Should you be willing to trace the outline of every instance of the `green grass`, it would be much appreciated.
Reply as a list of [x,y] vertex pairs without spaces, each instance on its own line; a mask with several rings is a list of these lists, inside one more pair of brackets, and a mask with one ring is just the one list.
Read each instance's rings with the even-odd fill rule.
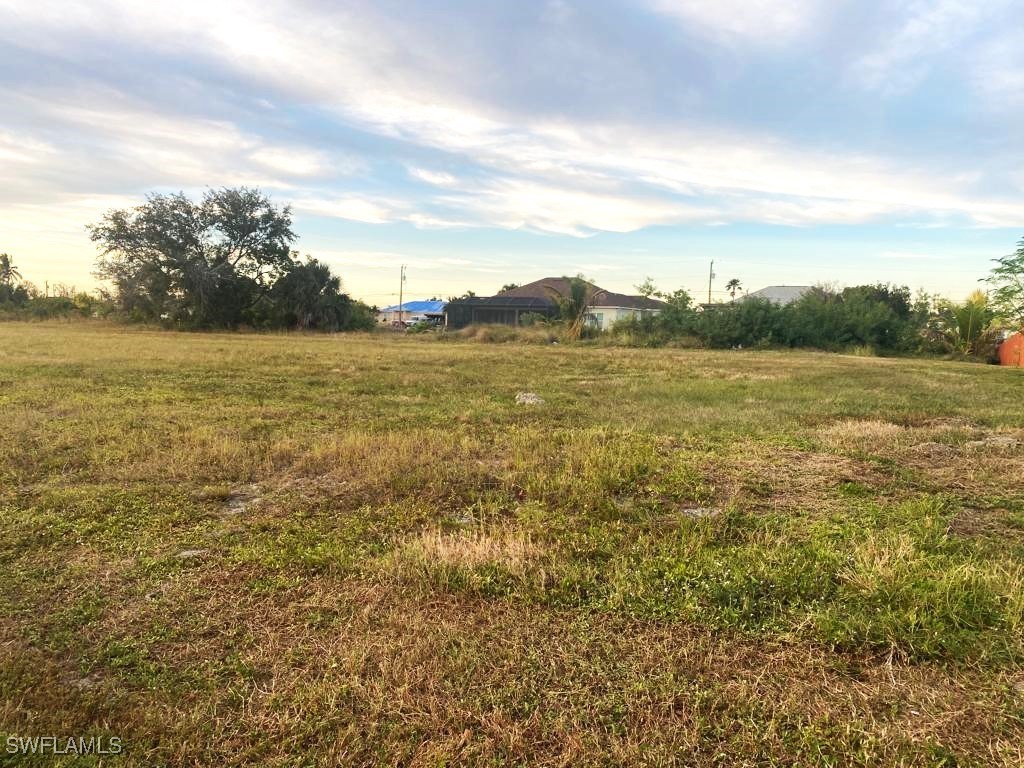
[[[103,764],[146,765],[588,765],[1020,765],[1024,756],[1024,450],[991,440],[995,436],[1024,438],[1021,372],[971,364],[802,353],[616,349],[592,345],[494,344],[390,336],[176,334],[86,323],[0,324],[0,764],[54,764],[3,754],[7,735],[118,735],[126,751]],[[515,406],[518,391],[537,392],[544,406]]]

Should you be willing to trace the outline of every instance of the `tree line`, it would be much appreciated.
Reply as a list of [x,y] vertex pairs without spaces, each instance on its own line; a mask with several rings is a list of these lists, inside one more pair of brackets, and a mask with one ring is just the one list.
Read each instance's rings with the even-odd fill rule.
[[965,301],[957,302],[921,293],[913,297],[908,287],[880,284],[855,286],[842,289],[816,286],[792,303],[781,305],[764,299],[748,298],[698,309],[685,289],[666,294],[655,291],[648,281],[644,287],[666,303],[660,314],[627,319],[616,324],[611,333],[626,343],[651,346],[692,343],[715,348],[746,347],[802,347],[829,350],[861,349],[886,353],[945,353],[987,359],[992,359],[1005,331],[1024,330],[1024,239],[1015,253],[998,260],[986,282],[992,287],[989,294],[976,289]]
[[[782,304],[749,296],[736,300],[741,281],[732,278],[726,286],[733,300],[727,303],[697,307],[688,291],[660,292],[649,278],[635,288],[641,296],[660,298],[664,305],[659,314],[645,314],[618,321],[609,333],[617,342],[641,346],[686,345],[716,348],[771,347],[801,347],[835,351],[852,350],[899,354],[924,353],[947,354],[994,360],[998,345],[1007,331],[1024,331],[1024,239],[1015,253],[999,259],[986,281],[992,287],[988,293],[976,289],[962,303],[922,293],[912,296],[909,287],[884,284],[862,285],[839,289],[822,286],[813,287],[792,303]],[[601,332],[587,322],[594,286],[581,275],[567,278],[565,293],[550,291],[559,311],[558,324],[567,339],[598,336]],[[550,323],[548,318],[527,316],[527,323]]]
[[50,298],[22,283],[11,258],[5,254],[0,264],[0,307],[36,317],[70,312],[114,314],[128,320],[155,322],[186,329],[236,328],[243,325],[260,329],[311,329],[335,331],[373,328],[374,310],[343,292],[340,279],[327,265],[311,257],[302,258],[291,246],[296,240],[289,206],[279,207],[258,190],[241,187],[210,190],[196,203],[183,194],[150,194],[142,205],[130,209],[112,209],[87,230],[100,250],[95,275],[112,286],[90,305],[86,294],[74,294]]

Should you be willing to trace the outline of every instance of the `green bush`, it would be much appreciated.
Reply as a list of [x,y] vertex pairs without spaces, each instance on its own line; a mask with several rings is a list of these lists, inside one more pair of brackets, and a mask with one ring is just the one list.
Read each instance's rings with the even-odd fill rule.
[[877,284],[851,287],[838,292],[816,287],[792,304],[784,306],[760,299],[744,299],[695,311],[685,290],[661,296],[667,305],[658,315],[622,320],[612,328],[611,337],[619,342],[635,346],[662,346],[695,340],[702,346],[713,348],[803,347],[830,350],[869,350],[881,352],[912,352],[925,346],[925,329],[929,316],[927,303],[913,302],[908,288]]

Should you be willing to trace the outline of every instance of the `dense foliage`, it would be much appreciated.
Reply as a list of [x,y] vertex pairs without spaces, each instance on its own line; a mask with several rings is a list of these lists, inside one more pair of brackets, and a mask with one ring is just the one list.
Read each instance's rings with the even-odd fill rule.
[[988,281],[993,287],[991,296],[994,309],[1004,320],[1020,329],[1024,329],[1024,239],[1022,239],[1014,253],[997,260]]
[[292,230],[290,208],[276,206],[258,190],[239,188],[208,191],[197,204],[182,194],[151,194],[143,205],[127,210],[112,210],[88,230],[101,249],[96,275],[113,283],[115,300],[128,317],[148,321],[158,320],[189,328],[236,327],[241,324],[270,328],[311,328],[335,330],[366,327],[370,310],[342,293],[340,281],[327,266],[313,260],[301,263],[290,247],[297,237]]
[[614,334],[634,343],[649,345],[688,342],[714,348],[747,347],[800,347],[833,350],[865,349],[885,353],[903,353],[921,351],[943,351],[975,354],[993,319],[993,312],[969,301],[962,305],[944,301],[937,302],[926,296],[912,297],[908,288],[878,284],[848,287],[839,291],[817,286],[792,304],[782,305],[761,299],[750,298],[697,310],[684,290],[659,296],[667,305],[660,314],[621,322],[614,328]]
[[53,294],[41,292],[33,285],[23,280],[12,256],[6,253],[0,253],[0,317],[18,319],[46,319],[59,317],[90,316],[102,314],[107,310],[108,304],[103,298],[80,292],[63,285],[56,286],[53,290]]
[[10,255],[6,253],[0,253],[0,309],[9,310],[23,306],[30,299],[29,289],[21,283],[21,276]]
[[304,263],[297,262],[290,266],[274,284],[250,314],[255,323],[264,327],[311,329],[331,331],[351,329],[365,330],[374,327],[375,321],[370,308],[342,292],[340,278],[332,274],[329,267],[308,256]]

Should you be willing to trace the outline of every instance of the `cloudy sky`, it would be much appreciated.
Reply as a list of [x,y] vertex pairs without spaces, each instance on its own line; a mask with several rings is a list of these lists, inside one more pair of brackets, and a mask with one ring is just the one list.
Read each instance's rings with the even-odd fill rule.
[[650,275],[660,287],[706,292],[708,261],[716,260],[717,289],[734,276],[752,290],[773,283],[893,281],[958,297],[974,289],[992,259],[1011,251],[1024,232],[1024,18],[1017,0],[298,0],[169,2],[0,0],[0,250],[13,253],[26,279],[90,286],[94,250],[82,228],[109,207],[134,205],[149,191],[201,192],[209,186],[257,185],[294,209],[299,249],[332,263],[351,292],[377,304],[393,303],[400,264],[409,264],[408,291],[414,298],[496,290],[502,283],[581,271],[610,289],[625,290]]

